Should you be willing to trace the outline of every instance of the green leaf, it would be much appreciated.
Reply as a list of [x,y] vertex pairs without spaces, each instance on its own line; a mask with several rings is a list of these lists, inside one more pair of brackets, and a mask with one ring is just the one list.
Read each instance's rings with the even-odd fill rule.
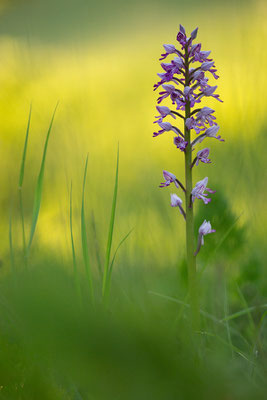
[[109,268],[107,282],[107,291],[108,291],[107,295],[109,294],[110,286],[112,271],[116,256],[119,249],[124,242],[129,236],[132,232],[134,228],[132,228],[124,237],[120,242],[117,247],[115,251]]

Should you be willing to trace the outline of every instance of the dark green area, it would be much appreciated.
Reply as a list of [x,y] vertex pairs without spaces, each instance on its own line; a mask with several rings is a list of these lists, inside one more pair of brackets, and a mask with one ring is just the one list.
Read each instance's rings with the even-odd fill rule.
[[179,0],[167,0],[163,2],[158,0],[136,0],[128,2],[123,0],[116,0],[112,1],[106,0],[99,1],[85,0],[26,0],[16,1],[9,1],[9,5],[0,17],[0,34],[8,34],[14,36],[21,36],[26,38],[30,41],[35,39],[49,41],[55,43],[67,40],[75,42],[75,41],[92,40],[98,36],[105,37],[108,43],[109,37],[120,28],[127,30],[129,24],[135,25],[136,22],[142,21],[143,26],[139,26],[139,29],[146,29],[147,24],[151,26],[154,22],[156,14],[159,21],[161,14],[165,16],[169,14],[177,13],[177,22],[185,14],[196,13],[204,8],[207,9],[207,23],[212,23],[209,19],[209,13],[218,6],[226,5],[229,6],[229,12],[238,14],[241,9],[252,1],[250,0],[237,0],[233,1],[227,0],[223,2],[220,0],[189,0],[185,1]]

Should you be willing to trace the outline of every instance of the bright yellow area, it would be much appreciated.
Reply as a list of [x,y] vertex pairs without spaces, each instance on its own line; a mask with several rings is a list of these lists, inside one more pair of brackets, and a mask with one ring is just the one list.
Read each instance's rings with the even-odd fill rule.
[[[161,20],[161,25],[149,26],[145,32],[128,32],[124,35],[91,44],[48,45],[4,37],[0,38],[0,114],[1,126],[0,141],[1,163],[1,187],[0,198],[3,204],[2,223],[3,248],[8,248],[7,228],[9,204],[12,198],[16,207],[15,197],[20,160],[23,144],[29,107],[32,101],[33,113],[24,190],[25,206],[28,234],[34,186],[38,172],[43,144],[51,115],[56,103],[60,101],[48,153],[44,195],[37,232],[39,246],[65,251],[66,246],[70,255],[68,224],[68,200],[70,181],[73,181],[75,213],[77,217],[74,225],[77,241],[79,233],[79,209],[83,169],[86,154],[89,153],[89,163],[87,193],[88,218],[93,208],[100,236],[100,247],[105,245],[113,186],[117,143],[120,142],[120,183],[117,224],[115,238],[116,243],[130,228],[135,227],[135,239],[129,240],[129,253],[135,255],[136,244],[152,258],[153,247],[158,249],[157,259],[163,262],[166,252],[173,261],[177,255],[177,249],[173,250],[173,235],[177,244],[183,240],[183,230],[182,221],[173,219],[174,210],[169,208],[169,193],[158,190],[162,169],[183,173],[183,158],[171,144],[171,139],[169,135],[156,139],[152,138],[153,120],[157,95],[151,90],[160,69],[158,58],[162,50],[161,43],[174,43],[179,19]],[[218,122],[221,126],[221,133],[230,144],[239,141],[255,141],[265,120],[267,80],[266,74],[267,60],[266,46],[267,40],[267,2],[254,2],[253,8],[244,9],[240,15],[230,15],[226,7],[183,18],[184,25],[192,29],[199,25],[199,39],[203,44],[203,49],[211,49],[220,75],[218,92],[224,101],[223,105],[211,99],[206,104],[216,109]],[[15,238],[20,236],[19,227],[15,222]],[[217,142],[211,146],[217,149]]]

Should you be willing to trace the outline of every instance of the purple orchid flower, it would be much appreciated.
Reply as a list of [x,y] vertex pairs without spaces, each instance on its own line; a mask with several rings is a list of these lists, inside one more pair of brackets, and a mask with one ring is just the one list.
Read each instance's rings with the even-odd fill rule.
[[195,139],[192,143],[192,147],[194,147],[197,143],[201,143],[205,138],[210,137],[208,138],[213,138],[217,139],[222,142],[226,141],[220,137],[222,136],[219,135],[217,136],[216,137],[218,130],[219,132],[220,126],[216,124],[209,128],[202,134]]
[[166,52],[166,53],[161,54],[161,58],[158,60],[162,60],[166,58],[169,54],[178,53],[178,51],[175,47],[174,45],[170,44],[164,44],[163,46]]
[[208,107],[203,107],[196,115],[196,119],[197,121],[202,123],[203,124],[209,124],[211,127],[213,124],[217,124],[214,122],[216,119],[216,117],[212,115],[211,115],[216,111]]
[[165,117],[169,115],[176,119],[176,117],[173,113],[168,107],[164,106],[156,106],[157,111],[161,114],[158,116],[156,116],[154,117],[159,119],[155,121],[153,122],[155,123],[162,122]]
[[180,212],[186,220],[186,216],[184,211],[182,207],[182,200],[175,194],[171,194],[171,207],[178,207]]
[[215,125],[211,127],[206,130],[205,134],[208,138],[209,137],[215,138],[221,141],[223,141],[225,140],[220,138],[222,137],[220,135],[216,136],[218,131],[219,131],[220,128],[219,125]]
[[210,222],[209,220],[208,223],[205,219],[204,221],[201,225],[199,229],[198,241],[197,248],[194,254],[196,256],[199,252],[201,248],[204,244],[204,236],[206,236],[208,234],[216,232],[216,230],[212,229]]
[[175,175],[165,170],[163,170],[163,176],[165,180],[165,182],[163,182],[158,186],[161,188],[169,186],[172,183],[174,183],[177,188],[179,188],[179,183],[178,185],[177,179]]
[[170,96],[171,100],[172,100],[172,104],[175,104],[176,99],[180,98],[181,94],[178,91],[173,85],[167,84],[163,84],[162,87],[165,90],[161,92],[160,91],[160,96],[158,99],[158,104],[161,103],[162,100]]
[[162,129],[157,132],[154,132],[153,135],[153,137],[156,137],[161,134],[168,131],[172,131],[176,133],[176,134],[179,133],[179,129],[173,126],[168,122],[160,122],[158,121],[157,123],[161,128]]
[[203,192],[207,191],[210,193],[214,193],[216,192],[208,188],[207,187],[208,181],[208,177],[205,177],[204,179],[196,183],[196,184],[191,193],[192,195],[192,201],[193,203],[196,198],[198,199],[202,199],[204,203],[204,204],[208,204],[211,200],[212,199],[206,197],[209,196],[205,193]]
[[184,140],[181,136],[180,137],[179,135],[174,137],[174,143],[177,148],[184,152],[186,148],[186,147],[188,144],[188,142]]
[[211,51],[200,51],[200,46],[198,50],[198,47],[194,53],[194,57],[193,61],[196,62],[200,62],[211,61],[211,59],[208,59],[209,55],[210,55]]
[[[184,63],[182,58],[181,57],[177,57],[172,60],[172,64],[175,69],[176,72],[176,70],[179,71],[179,70],[184,68]],[[178,73],[177,71],[176,73]]]
[[211,163],[211,161],[208,157],[210,152],[209,148],[205,148],[197,152],[196,161],[196,166],[198,166],[200,161],[204,163]]

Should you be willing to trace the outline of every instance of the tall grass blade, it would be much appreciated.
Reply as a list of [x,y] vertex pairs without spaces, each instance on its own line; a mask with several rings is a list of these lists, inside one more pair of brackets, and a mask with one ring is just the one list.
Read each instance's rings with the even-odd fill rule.
[[114,226],[116,207],[117,200],[118,182],[119,160],[119,146],[118,144],[117,155],[116,172],[115,179],[113,197],[111,212],[110,222],[109,229],[108,238],[107,242],[106,255],[104,269],[103,281],[102,286],[102,297],[105,298],[107,289],[107,283],[109,270],[110,262],[110,258],[112,243]]
[[95,220],[94,212],[92,211],[91,215],[91,219],[92,229],[94,240],[94,245],[96,258],[99,274],[101,277],[102,275],[102,268],[101,257],[100,253],[99,244],[97,236]]
[[[233,346],[230,329],[229,322],[228,320],[225,321],[226,326],[227,338],[231,349],[232,359],[234,355],[233,350]],[[228,314],[228,302],[227,287],[225,279],[224,282],[224,316],[226,317]]]
[[13,243],[12,226],[12,215],[10,210],[9,227],[9,240],[10,254],[10,258],[12,271],[14,274],[15,270],[15,265],[14,256]]
[[27,126],[24,144],[24,146],[21,163],[20,170],[19,178],[19,182],[18,184],[19,188],[22,188],[24,177],[25,166],[26,160],[27,151],[28,141],[30,126],[32,110],[32,106],[31,104],[30,108]]
[[250,363],[252,363],[252,361],[237,347],[231,344],[230,344],[219,336],[210,332],[201,331],[197,332],[197,333],[215,338],[226,346],[231,348],[232,352],[233,351],[240,356]]
[[78,272],[76,259],[76,255],[74,241],[73,233],[73,229],[72,204],[72,184],[71,182],[70,195],[70,231],[71,241],[72,251],[73,265],[74,277],[74,281],[75,287],[80,304],[82,300],[81,294],[81,291],[79,277]]
[[83,256],[88,283],[90,292],[90,296],[93,303],[94,303],[94,291],[93,287],[92,274],[90,262],[89,253],[87,242],[87,235],[85,217],[85,208],[84,210],[85,202],[85,189],[87,172],[88,160],[88,154],[87,156],[85,166],[83,183],[82,194],[81,218],[81,232],[82,244]]
[[33,208],[32,222],[31,227],[30,236],[27,249],[27,257],[28,257],[31,246],[36,228],[37,223],[41,204],[43,185],[44,174],[45,168],[45,164],[47,151],[50,135],[52,128],[55,115],[58,105],[59,104],[57,104],[54,111],[47,134],[45,143],[44,147],[42,160],[39,174],[35,191],[34,203]]
[[[252,334],[254,337],[256,330],[256,324],[254,322],[252,315],[250,311],[249,310],[247,314]],[[240,298],[242,302],[245,309],[249,309],[248,303],[247,302],[238,284],[236,284],[237,290]]]
[[19,192],[19,202],[20,212],[22,231],[23,252],[24,256],[25,265],[27,268],[27,262],[26,241],[25,231],[24,214],[23,204],[22,193],[22,188],[24,179],[24,175],[26,159],[28,143],[28,141],[30,126],[32,109],[31,105],[30,108],[27,126],[24,144],[24,146],[21,163],[20,170],[18,186]]
[[252,312],[252,311],[259,310],[261,308],[267,308],[267,304],[261,304],[263,305],[252,306],[235,313],[228,316],[220,320],[222,322],[226,322],[224,321],[235,319]]
[[115,251],[109,268],[107,282],[107,295],[109,295],[111,279],[112,271],[116,256],[118,251],[121,246],[126,240],[132,232],[134,228],[132,228],[124,237],[120,242],[117,247]]

